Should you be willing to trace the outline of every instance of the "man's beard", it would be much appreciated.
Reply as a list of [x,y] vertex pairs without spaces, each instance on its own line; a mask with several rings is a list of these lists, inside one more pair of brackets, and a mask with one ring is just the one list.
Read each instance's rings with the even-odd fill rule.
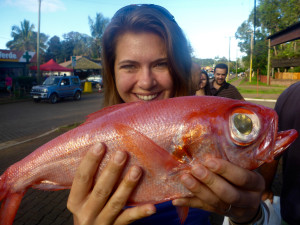
[[221,85],[226,81],[222,79],[223,80],[217,79],[216,78],[216,83],[219,85]]

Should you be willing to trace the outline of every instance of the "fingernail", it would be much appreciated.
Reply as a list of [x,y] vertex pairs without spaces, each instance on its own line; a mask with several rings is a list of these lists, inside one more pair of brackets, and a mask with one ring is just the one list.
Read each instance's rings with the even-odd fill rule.
[[200,165],[195,165],[192,169],[193,174],[197,177],[200,178],[204,177],[205,173],[205,169]]
[[217,168],[217,163],[213,160],[208,160],[205,162],[205,166],[206,166],[211,169],[214,170],[218,169]]
[[101,143],[96,143],[92,148],[92,153],[97,156],[101,155],[101,154],[103,151],[103,147]]
[[132,180],[134,181],[138,179],[141,175],[141,169],[138,167],[135,166],[131,168],[129,176],[131,179]]
[[182,176],[181,179],[184,184],[189,188],[194,187],[192,186],[196,184],[195,183],[194,179],[191,178],[190,175],[186,174]]
[[155,213],[156,213],[156,208],[153,206],[149,206],[146,211],[147,216],[148,215],[151,215]]
[[121,151],[117,151],[114,156],[114,162],[118,164],[122,164],[120,163],[124,162],[126,155],[126,153]]

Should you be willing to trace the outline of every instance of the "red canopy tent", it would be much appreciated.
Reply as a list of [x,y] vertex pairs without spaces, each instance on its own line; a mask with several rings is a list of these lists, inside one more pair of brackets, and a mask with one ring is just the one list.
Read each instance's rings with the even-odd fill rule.
[[[43,71],[52,71],[65,72],[69,72],[73,71],[73,69],[65,67],[62,66],[58,64],[52,59],[47,62],[41,65],[40,66],[40,70]],[[37,66],[32,66],[31,65],[30,70],[37,70]]]

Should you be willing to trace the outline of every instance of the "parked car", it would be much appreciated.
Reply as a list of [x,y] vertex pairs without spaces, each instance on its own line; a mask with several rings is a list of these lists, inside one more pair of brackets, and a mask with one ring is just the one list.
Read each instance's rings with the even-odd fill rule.
[[242,72],[238,74],[238,77],[245,77],[246,73],[245,75],[245,72]]
[[89,75],[85,81],[91,82],[93,87],[99,88],[100,86],[103,87],[103,80],[102,75],[90,75],[90,77]]
[[214,78],[214,74],[210,72],[209,74],[208,72],[208,75],[209,79],[213,79]]
[[47,100],[51,103],[54,104],[60,99],[68,97],[72,97],[75,100],[80,100],[82,92],[80,80],[78,76],[50,76],[44,81],[42,85],[34,86],[32,88],[30,94],[35,102],[39,102],[42,100]]

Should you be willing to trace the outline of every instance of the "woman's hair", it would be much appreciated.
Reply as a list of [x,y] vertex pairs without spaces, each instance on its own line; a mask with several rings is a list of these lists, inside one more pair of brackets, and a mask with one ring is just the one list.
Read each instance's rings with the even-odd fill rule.
[[167,54],[169,70],[172,77],[174,88],[174,96],[182,96],[190,94],[189,86],[189,82],[191,70],[191,58],[187,41],[185,36],[172,15],[164,8],[160,6],[151,4],[139,4],[137,5],[129,5],[122,8],[116,12],[108,26],[107,26],[103,35],[102,46],[102,58],[104,73],[104,106],[114,105],[123,102],[116,88],[114,65],[116,57],[116,47],[119,37],[127,32],[151,32],[161,37],[167,50]]
[[207,81],[207,82],[204,88],[204,91],[205,95],[213,95],[211,93],[210,86],[209,77],[206,71],[204,70],[202,70],[200,74],[201,77],[203,73],[206,77]]

